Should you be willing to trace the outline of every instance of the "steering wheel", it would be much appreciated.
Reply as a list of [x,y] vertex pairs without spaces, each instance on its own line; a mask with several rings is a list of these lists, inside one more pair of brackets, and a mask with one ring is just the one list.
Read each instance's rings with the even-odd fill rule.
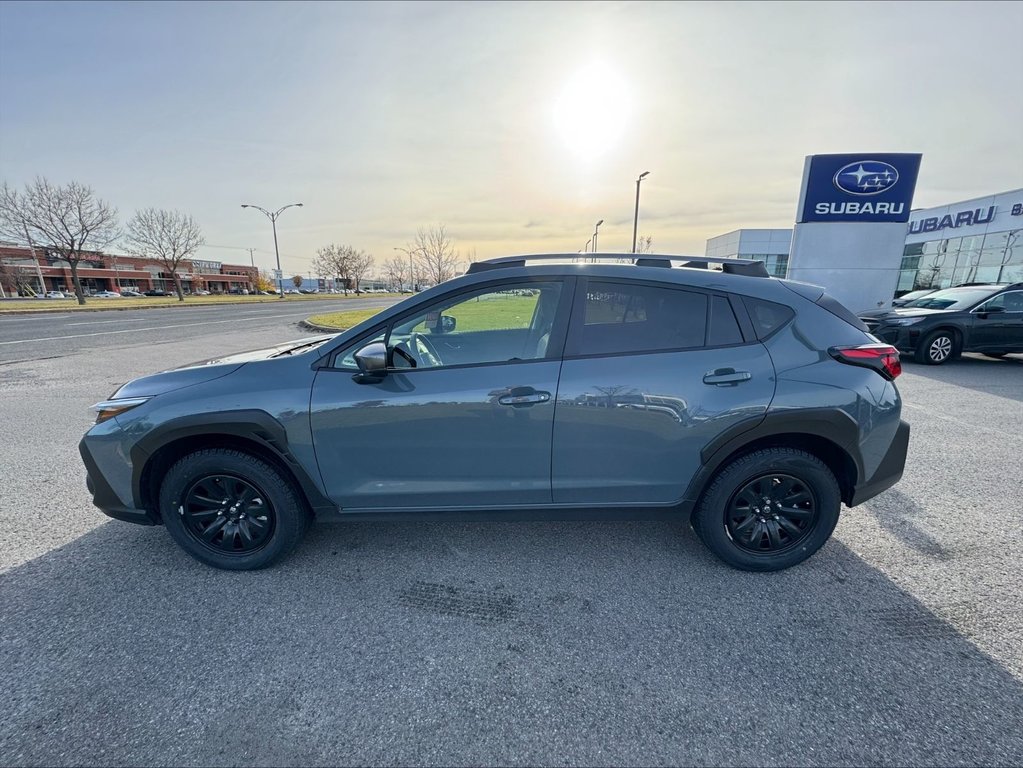
[[423,364],[419,367],[433,367],[442,366],[443,364],[436,349],[430,340],[425,336],[417,332],[413,332],[410,337],[409,344],[412,349],[420,358]]

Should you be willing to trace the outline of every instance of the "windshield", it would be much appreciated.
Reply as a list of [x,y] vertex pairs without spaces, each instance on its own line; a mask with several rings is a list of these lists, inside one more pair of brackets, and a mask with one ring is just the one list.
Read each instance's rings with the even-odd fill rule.
[[937,291],[926,296],[906,304],[903,308],[938,309],[949,309],[954,310],[965,309],[990,296],[997,291],[997,288],[986,287],[988,288],[953,288]]

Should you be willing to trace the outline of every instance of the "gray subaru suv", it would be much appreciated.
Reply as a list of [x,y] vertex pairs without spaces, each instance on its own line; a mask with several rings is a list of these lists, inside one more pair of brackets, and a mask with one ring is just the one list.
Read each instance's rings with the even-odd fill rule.
[[841,505],[855,506],[895,484],[903,473],[909,434],[894,381],[901,371],[898,352],[869,335],[860,321],[819,287],[769,277],[761,261],[668,256],[587,255],[586,264],[573,254],[500,258],[473,264],[467,274],[400,302],[348,331],[195,364],[130,381],[96,406],[97,421],[79,444],[95,505],[112,518],[150,525],[163,524],[181,547],[203,563],[225,569],[254,569],[275,563],[293,549],[312,520],[456,517],[494,520],[618,516],[668,519],[687,518],[706,546],[728,565],[762,572],[794,566],[818,550],[835,529]]

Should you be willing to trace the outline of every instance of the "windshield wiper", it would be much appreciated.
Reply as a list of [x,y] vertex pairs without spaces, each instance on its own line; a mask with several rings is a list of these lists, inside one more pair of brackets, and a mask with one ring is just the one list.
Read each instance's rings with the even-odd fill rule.
[[295,346],[276,354],[272,356],[274,358],[282,356],[289,355],[301,350],[305,350],[312,347],[320,345],[326,342],[329,339],[318,339],[313,341]]

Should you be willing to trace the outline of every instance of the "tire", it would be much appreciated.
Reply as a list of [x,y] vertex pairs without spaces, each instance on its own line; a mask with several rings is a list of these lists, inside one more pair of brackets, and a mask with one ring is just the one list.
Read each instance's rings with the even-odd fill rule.
[[[730,566],[746,571],[776,571],[791,567],[809,558],[828,540],[837,524],[841,502],[841,494],[835,476],[821,460],[807,452],[788,448],[766,448],[741,456],[724,467],[705,490],[692,517],[693,528],[709,550]],[[777,503],[764,507],[761,500],[766,495]],[[776,506],[786,500],[790,506]]]
[[954,332],[947,330],[937,330],[925,336],[915,351],[914,360],[919,363],[930,365],[940,365],[958,356],[957,340]]
[[280,470],[263,460],[241,451],[226,449],[208,449],[189,454],[174,464],[162,479],[159,497],[160,512],[168,532],[178,545],[200,562],[224,570],[252,570],[267,567],[288,555],[303,537],[310,520],[310,514],[294,485]]

